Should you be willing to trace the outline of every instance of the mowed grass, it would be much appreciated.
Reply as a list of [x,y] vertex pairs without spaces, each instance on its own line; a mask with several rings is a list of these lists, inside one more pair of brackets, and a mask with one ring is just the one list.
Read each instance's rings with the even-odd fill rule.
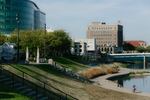
[[[63,84],[64,80],[70,80],[68,81],[74,80],[76,80],[67,76],[62,73],[60,73],[60,72],[50,68],[52,66],[48,65],[40,65],[42,64],[38,65],[24,65],[14,64],[12,65],[11,66],[20,70],[28,74],[29,76],[30,74],[33,78],[41,80],[43,82],[47,80],[47,79],[54,82]],[[51,77],[48,77],[49,76]]]
[[0,85],[0,100],[32,100],[28,98],[29,97],[24,96],[9,88],[1,84]]
[[51,70],[51,66],[47,64],[48,65],[45,64],[41,65],[43,64],[37,65],[39,64],[34,64],[24,65],[16,64],[12,64],[11,66],[20,70],[26,73],[27,73],[35,78],[39,78],[37,77],[44,76],[42,75],[38,72],[35,70],[33,69],[37,68],[48,73],[50,73],[56,76],[61,77],[66,77],[61,73],[56,70],[52,69]]
[[[54,61],[58,64],[67,69],[69,69],[75,72],[76,72],[89,68],[89,67],[85,65],[69,59],[62,57],[57,57],[59,58],[54,58]],[[48,64],[38,64],[40,65],[36,64],[32,65],[33,64],[31,64],[27,65],[27,66],[36,67],[44,71],[55,75],[61,77],[65,77],[65,75],[56,70],[50,67],[52,67],[52,66]],[[28,69],[24,67],[22,67],[26,65],[10,65],[12,66],[26,72],[29,72],[29,69]],[[38,74],[37,72],[36,74]]]
[[[54,72],[54,71],[53,69],[52,71],[50,67],[52,66],[46,65],[40,65],[42,64],[38,65],[17,65],[14,64],[10,65],[11,68],[11,66],[16,68],[21,70],[27,73],[37,79],[40,79],[42,82],[46,82],[47,86],[46,84],[46,87],[49,86],[47,85],[52,86],[64,92],[73,96],[74,98],[74,95],[79,95],[81,94],[76,94],[77,91],[83,87],[83,84],[78,81],[74,80],[76,79],[69,78],[69,77],[64,75],[59,72]],[[60,93],[59,91],[58,93]],[[38,85],[38,82],[37,83]]]
[[[45,76],[46,77],[50,78],[51,79],[43,78],[38,75],[38,79],[39,78],[42,80],[46,80],[47,83],[49,83],[55,87],[73,96],[74,97],[78,98],[80,100],[150,100],[150,98],[149,97],[145,97],[132,94],[124,93],[111,90],[108,90],[100,87],[96,85],[90,84],[86,84],[75,81],[69,79],[64,77],[65,78],[55,76],[54,74],[43,72],[45,71],[41,71],[36,67],[32,65],[33,66],[25,65],[14,65],[20,67],[20,69],[24,69],[25,72],[25,69],[28,73],[29,72],[33,74],[33,72],[36,72],[40,74]],[[39,65],[38,66],[44,67],[44,64],[43,66]],[[48,69],[51,66],[47,66]],[[28,68],[27,69],[23,68],[24,67]],[[58,75],[60,74],[56,73],[54,73]],[[21,99],[19,100],[23,100],[25,99]],[[28,71],[26,70],[28,69]],[[32,68],[32,72],[31,70]],[[52,79],[54,80],[51,80]]]
[[88,66],[80,63],[73,60],[62,57],[57,57],[59,58],[54,58],[54,61],[57,61],[55,62],[61,65],[61,66],[65,68],[70,69],[73,71],[77,72],[85,69],[89,67]]

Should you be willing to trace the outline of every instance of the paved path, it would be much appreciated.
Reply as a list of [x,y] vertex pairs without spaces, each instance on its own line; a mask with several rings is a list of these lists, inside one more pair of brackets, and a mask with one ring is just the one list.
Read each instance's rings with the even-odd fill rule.
[[119,72],[119,73],[114,74],[110,74],[102,76],[92,79],[92,81],[96,82],[94,84],[103,88],[108,89],[109,89],[121,92],[127,93],[141,95],[142,96],[146,96],[150,97],[150,93],[133,93],[132,90],[133,89],[122,88],[124,87],[118,87],[118,84],[112,81],[108,80],[108,78],[117,76],[126,75],[130,73],[130,72],[137,71],[146,71],[144,70],[135,70],[123,68],[121,68]]

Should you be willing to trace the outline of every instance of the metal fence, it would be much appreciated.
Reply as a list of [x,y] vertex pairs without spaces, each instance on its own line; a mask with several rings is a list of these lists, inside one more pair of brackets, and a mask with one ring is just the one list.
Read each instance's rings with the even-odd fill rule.
[[[8,74],[11,78],[13,80],[11,80],[13,84],[12,83],[12,88],[14,88],[14,85],[15,79],[19,80],[23,85],[27,85],[26,84],[30,85],[36,90],[36,94],[38,94],[38,92],[41,92],[48,96],[49,99],[52,100],[77,100],[79,99],[75,98],[72,96],[68,94],[67,94],[60,90],[52,86],[51,85],[44,82],[34,77],[23,71],[13,67],[13,68],[10,66],[12,68],[11,71],[9,69],[11,68],[5,68],[5,66],[0,65],[0,73],[4,72]],[[37,95],[36,96],[37,98]]]

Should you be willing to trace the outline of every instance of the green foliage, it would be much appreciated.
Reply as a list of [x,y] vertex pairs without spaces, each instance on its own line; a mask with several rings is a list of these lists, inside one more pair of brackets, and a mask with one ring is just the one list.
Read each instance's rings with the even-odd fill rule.
[[49,41],[47,43],[47,47],[48,45],[51,51],[52,53],[53,51],[53,56],[61,56],[65,54],[70,52],[71,43],[71,39],[68,34],[69,33],[64,32],[66,31],[60,30],[56,30],[58,31],[55,31],[51,33],[49,33]]
[[142,47],[137,47],[136,50],[141,53],[146,52],[146,48]]
[[126,43],[124,43],[123,48],[125,51],[132,51],[136,49],[133,45]]
[[146,48],[147,52],[150,52],[150,46],[149,46]]
[[17,45],[17,34],[12,34],[8,39],[8,41],[12,43],[16,43]]
[[[29,48],[30,54],[30,55],[35,56],[36,54],[37,47],[40,48],[40,54],[41,54],[40,56],[44,57],[44,55],[48,55],[47,56],[48,59],[51,56],[64,56],[62,55],[70,53],[71,39],[68,34],[67,32],[66,34],[66,32],[62,30],[58,30],[53,32],[47,32],[46,34],[44,30],[33,30],[35,31],[30,30],[28,31],[20,31],[19,34],[19,38],[21,49],[25,52],[27,46]],[[16,43],[17,43],[17,33],[15,30],[11,36],[10,36],[8,40],[11,42]],[[45,51],[45,54],[44,53]]]
[[4,35],[0,34],[0,45],[1,45],[5,42],[6,42],[7,37]]
[[81,70],[83,70],[89,67],[83,64],[70,59],[68,59],[64,57],[57,57],[53,59],[62,66],[73,71],[77,72]]
[[25,49],[27,47],[29,47],[29,49],[36,49],[38,47],[43,47],[44,45],[44,32],[41,30],[37,30],[35,31],[24,31],[20,32],[20,42],[21,46]]

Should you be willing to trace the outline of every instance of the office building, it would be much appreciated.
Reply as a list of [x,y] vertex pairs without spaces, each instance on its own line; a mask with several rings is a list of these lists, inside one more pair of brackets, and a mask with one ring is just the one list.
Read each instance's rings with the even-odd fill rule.
[[33,1],[27,0],[0,0],[0,33],[9,34],[15,30],[15,29],[19,28],[19,30],[26,30],[43,29],[45,26],[46,22],[45,13],[42,12],[39,8]]
[[123,26],[119,24],[107,24],[103,22],[102,23],[98,22],[93,22],[88,26],[87,33],[87,38],[90,39],[94,39],[92,38],[96,39],[96,44],[98,49],[102,52],[113,53],[118,52],[122,52],[123,48],[122,50],[123,42]]
[[94,54],[96,50],[96,43],[95,39],[76,39],[74,42],[74,47],[72,49],[72,54],[79,55],[88,55],[90,52],[90,54],[93,53]]
[[74,45],[71,51],[73,55],[86,55],[87,51],[87,44],[84,42],[74,42]]

